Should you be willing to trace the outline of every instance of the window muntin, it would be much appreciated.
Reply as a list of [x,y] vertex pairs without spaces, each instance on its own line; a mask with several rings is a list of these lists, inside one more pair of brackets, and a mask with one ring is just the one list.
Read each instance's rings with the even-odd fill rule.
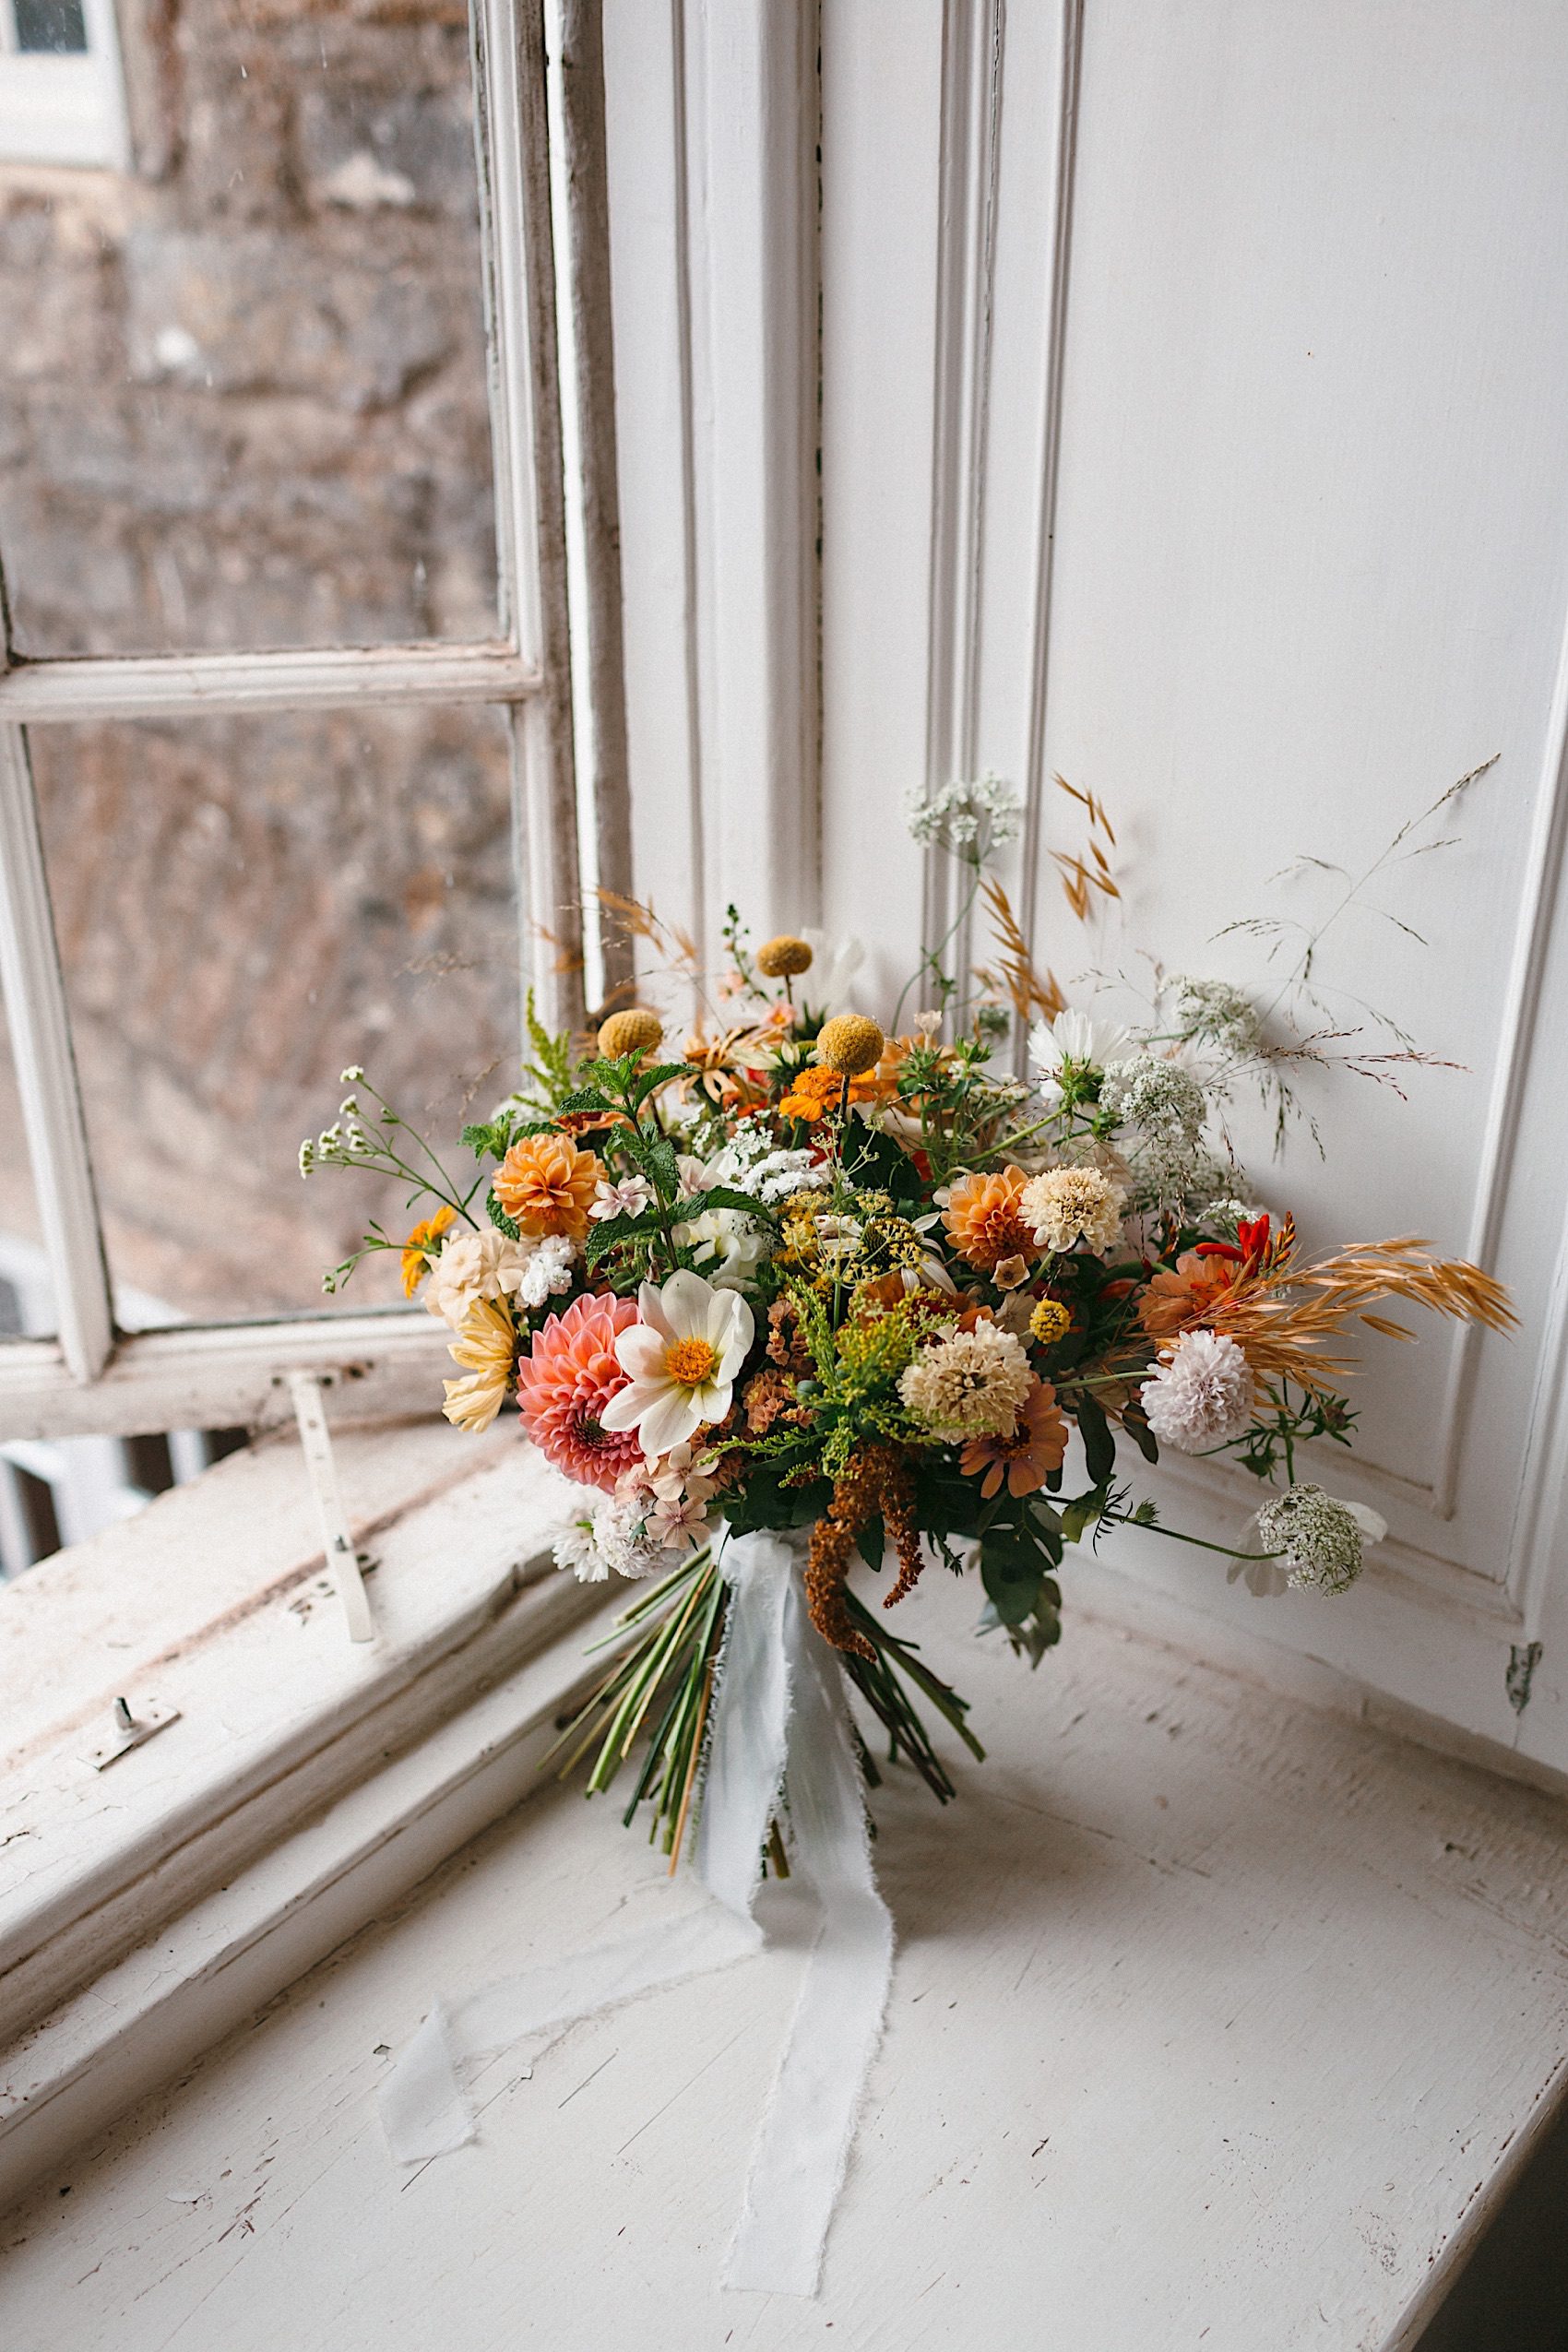
[[9,329],[0,351],[0,529],[11,586],[13,647],[20,657],[493,639],[500,633],[471,80],[466,28],[442,12],[376,27],[289,12],[254,26],[197,0],[184,78],[165,97],[175,132],[167,170],[40,182],[37,173],[0,172],[0,279]]
[[0,675],[0,948],[58,1311],[59,1341],[0,1344],[0,1437],[232,1424],[275,1418],[291,1368],[349,1375],[362,1412],[403,1410],[424,1399],[444,1351],[433,1321],[415,1310],[266,1319],[211,1330],[192,1324],[130,1336],[115,1330],[28,761],[27,732],[110,719],[353,711],[479,703],[505,706],[510,754],[517,965],[537,985],[540,1016],[557,1027],[582,1015],[576,807],[570,745],[559,413],[546,153],[542,24],[536,0],[473,0],[481,195],[502,639],[493,646],[250,650],[16,661]]
[[97,724],[34,730],[31,753],[55,923],[120,1327],[387,1305],[402,1300],[397,1259],[373,1254],[341,1292],[324,1298],[321,1275],[355,1247],[371,1218],[396,1239],[410,1226],[409,1186],[329,1170],[302,1185],[294,1168],[299,1143],[337,1117],[344,1063],[357,1062],[456,1172],[469,1163],[453,1144],[466,1117],[481,1117],[514,1083],[520,1045],[518,940],[511,857],[511,771],[505,714],[481,705]]
[[21,1117],[18,1081],[4,1004],[0,1002],[0,1339],[51,1335],[54,1329],[54,1317],[49,1261]]

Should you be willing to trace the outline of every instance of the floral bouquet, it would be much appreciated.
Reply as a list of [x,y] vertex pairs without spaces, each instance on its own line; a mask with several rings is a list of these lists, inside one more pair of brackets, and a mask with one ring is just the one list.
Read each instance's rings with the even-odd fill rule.
[[[931,1734],[937,1716],[980,1757],[965,1705],[903,1632],[908,1602],[931,1565],[979,1577],[980,1621],[1036,1664],[1059,1637],[1067,1549],[1125,1524],[1194,1544],[1125,1482],[1129,1456],[1232,1454],[1268,1488],[1251,1544],[1229,1556],[1254,1589],[1347,1590],[1382,1523],[1296,1472],[1298,1447],[1352,1439],[1343,1339],[1355,1322],[1407,1336],[1377,1310],[1392,1299],[1502,1329],[1514,1320],[1497,1282],[1406,1237],[1306,1256],[1290,1218],[1258,1206],[1229,1147],[1225,1109],[1243,1085],[1259,1087],[1286,1122],[1295,1064],[1335,1060],[1333,1028],[1302,1031],[1228,982],[1163,975],[1135,1018],[1097,1018],[1036,968],[989,860],[1018,826],[1016,797],[989,778],[920,800],[911,829],[956,857],[968,880],[955,937],[984,905],[998,936],[998,965],[962,978],[930,955],[885,1025],[844,1004],[844,975],[807,936],[777,936],[752,951],[732,909],[724,933],[730,966],[709,1002],[693,948],[636,904],[613,907],[703,1012],[675,1051],[667,1016],[643,1004],[609,1013],[590,1040],[546,1036],[529,1011],[532,1054],[520,1088],[461,1136],[466,1172],[455,1175],[353,1069],[338,1123],[302,1148],[303,1171],[328,1162],[406,1176],[434,1207],[401,1242],[373,1229],[364,1249],[401,1249],[404,1287],[451,1330],[446,1417],[476,1431],[514,1404],[524,1432],[582,1494],[555,1556],[580,1578],[645,1584],[618,1625],[608,1671],[559,1744],[600,1790],[636,1757],[626,1819],[648,1802],[653,1833],[674,1859],[701,1789],[731,1595],[726,1547],[756,1531],[796,1531],[805,1611],[887,1737],[944,1800],[956,1789]],[[1059,861],[1075,912],[1117,895],[1099,802],[1074,791],[1090,824],[1086,855]],[[1420,1056],[1407,1042],[1336,1056],[1372,1077]],[[849,1584],[856,1560],[889,1581],[876,1607]],[[788,1868],[778,1820],[766,1835],[775,1869]],[[858,1729],[860,1769],[874,1783],[878,1765]]]

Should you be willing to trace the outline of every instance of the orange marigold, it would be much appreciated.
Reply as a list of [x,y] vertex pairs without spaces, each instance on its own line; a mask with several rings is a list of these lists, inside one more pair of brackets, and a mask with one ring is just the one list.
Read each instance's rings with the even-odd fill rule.
[[1157,1271],[1139,1302],[1139,1315],[1146,1334],[1154,1338],[1168,1338],[1196,1323],[1205,1321],[1218,1300],[1233,1286],[1241,1267],[1234,1261],[1199,1254],[1196,1251],[1182,1253],[1174,1270]]
[[1020,1169],[1010,1165],[997,1172],[967,1174],[953,1186],[943,1219],[954,1247],[968,1264],[986,1273],[1009,1257],[1020,1255],[1032,1262],[1040,1254],[1033,1229],[1018,1208],[1019,1198],[1028,1180]]
[[522,1137],[512,1145],[492,1182],[495,1200],[524,1233],[536,1236],[554,1233],[580,1242],[588,1230],[588,1213],[602,1170],[594,1154],[578,1149],[568,1138],[552,1134]]
[[[814,1123],[839,1101],[844,1083],[842,1074],[823,1064],[812,1064],[792,1075],[790,1089],[778,1105],[781,1116]],[[877,1074],[874,1070],[849,1081],[849,1098],[852,1102],[874,1099],[882,1091]]]
[[428,1271],[434,1246],[455,1221],[457,1211],[445,1204],[434,1216],[416,1224],[408,1235],[402,1247],[401,1261],[402,1284],[406,1297],[412,1298]]

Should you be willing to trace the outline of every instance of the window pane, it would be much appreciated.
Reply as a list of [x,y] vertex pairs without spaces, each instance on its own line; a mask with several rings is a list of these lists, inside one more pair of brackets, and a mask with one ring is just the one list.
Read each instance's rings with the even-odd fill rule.
[[86,53],[88,42],[81,0],[13,0],[18,49],[23,53]]
[[75,176],[0,171],[0,538],[18,649],[31,655],[486,638],[497,632],[490,449],[468,32],[460,6],[423,0],[379,11],[231,10],[208,1],[182,12],[171,53],[128,53],[152,41],[159,12],[129,11],[122,30],[132,86],[158,91],[163,111],[158,169]]
[[444,1152],[466,1118],[482,1116],[516,1082],[518,980],[505,727],[501,713],[472,708],[38,729],[31,741],[55,914],[119,1317],[125,1325],[381,1304],[401,1299],[396,1259],[373,1257],[334,1301],[322,1297],[321,1272],[346,1255],[372,1217],[398,1238],[409,1228],[405,1187],[334,1169],[300,1181],[297,1146],[337,1117],[344,1066],[362,1063],[386,1096]]
[[55,1320],[34,1186],[22,1127],[15,1071],[5,1009],[0,1003],[0,1341],[20,1336],[43,1336],[53,1332]]

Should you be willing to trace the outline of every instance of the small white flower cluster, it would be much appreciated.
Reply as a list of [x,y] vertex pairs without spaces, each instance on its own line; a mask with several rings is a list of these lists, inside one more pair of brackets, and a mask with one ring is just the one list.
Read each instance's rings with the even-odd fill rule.
[[1267,1550],[1283,1554],[1287,1581],[1292,1588],[1313,1588],[1332,1595],[1346,1591],[1362,1571],[1364,1540],[1379,1540],[1386,1526],[1375,1513],[1332,1497],[1317,1484],[1302,1483],[1291,1486],[1259,1510],[1256,1523],[1260,1539]]
[[1099,1095],[1100,1107],[1122,1123],[1137,1128],[1142,1145],[1136,1156],[1139,1171],[1152,1194],[1161,1203],[1179,1202],[1193,1190],[1207,1155],[1202,1141],[1206,1109],[1202,1088],[1190,1073],[1174,1063],[1144,1052],[1108,1064]]
[[914,841],[922,847],[941,846],[971,863],[980,863],[990,851],[1017,839],[1022,828],[1022,799],[1014,787],[990,773],[972,781],[955,781],[935,790],[911,789],[906,797],[907,826]]
[[612,1572],[634,1581],[670,1565],[670,1555],[690,1551],[711,1538],[708,1508],[716,1489],[713,1455],[694,1455],[691,1443],[681,1443],[655,1461],[640,1464],[622,1476],[613,1493],[598,1495],[584,1515],[562,1528],[552,1546],[557,1567],[571,1570],[583,1582],[604,1582]]
[[816,1161],[809,1149],[777,1148],[766,1124],[755,1118],[740,1122],[723,1149],[705,1166],[705,1183],[739,1190],[770,1206],[800,1191],[826,1188],[831,1181],[827,1167]]
[[302,1177],[308,1177],[319,1165],[352,1165],[359,1156],[374,1151],[378,1145],[363,1125],[357,1098],[350,1094],[340,1103],[338,1119],[315,1138],[305,1138],[299,1148],[299,1167]]
[[459,1332],[469,1311],[480,1301],[510,1300],[523,1309],[536,1310],[571,1288],[577,1250],[565,1236],[527,1237],[515,1241],[493,1229],[448,1236],[432,1267],[425,1292],[426,1308]]
[[1210,1043],[1229,1061],[1247,1060],[1258,1052],[1262,1042],[1262,1018],[1246,992],[1229,982],[1179,976],[1170,984],[1176,995],[1176,1022],[1183,1038]]
[[1243,1433],[1253,1415],[1253,1378],[1241,1347],[1228,1336],[1199,1328],[1181,1334],[1170,1355],[1141,1386],[1141,1399],[1150,1431],[1158,1442],[1188,1454],[1231,1442]]

